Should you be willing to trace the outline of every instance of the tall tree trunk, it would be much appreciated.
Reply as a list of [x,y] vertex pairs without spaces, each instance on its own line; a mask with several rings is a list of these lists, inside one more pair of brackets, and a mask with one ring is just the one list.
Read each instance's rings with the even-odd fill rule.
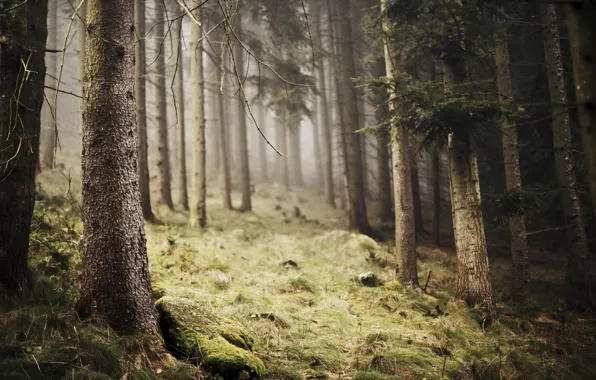
[[342,64],[339,71],[342,97],[345,97],[345,112],[347,117],[344,121],[347,147],[346,152],[346,159],[348,166],[348,196],[350,228],[355,229],[362,233],[368,234],[373,233],[368,221],[365,199],[365,188],[364,184],[361,135],[355,132],[360,128],[360,120],[358,110],[358,94],[351,78],[356,77],[354,54],[354,45],[351,22],[352,14],[350,2],[349,1],[337,6],[339,19],[339,29],[341,37],[340,46]]
[[293,186],[300,187],[304,186],[304,183],[302,175],[301,138],[300,117],[294,114],[290,114],[289,133],[289,163],[291,174],[291,183]]
[[[494,308],[492,297],[492,288],[489,271],[489,265],[482,210],[476,149],[474,140],[469,131],[449,134],[448,141],[449,176],[450,180],[455,244],[458,263],[456,298],[464,300],[470,305],[480,305],[491,312]],[[467,62],[456,53],[444,58],[444,74],[446,86],[446,91],[451,91],[450,86],[465,82],[467,78]]]
[[[390,138],[389,131],[384,130],[377,133],[377,144],[376,148],[377,162],[377,184],[378,190],[379,220],[382,222],[387,222],[393,220],[395,216],[393,212],[391,189],[391,180],[389,150]],[[389,116],[389,112],[386,100],[387,94],[386,89],[375,89],[375,95],[374,100],[376,105],[375,112],[375,119],[377,124],[383,123]],[[386,75],[386,64],[384,59],[379,59],[375,62],[373,75],[378,78]]]
[[150,180],[148,158],[147,116],[146,113],[146,44],[144,36],[145,34],[145,0],[135,0],[135,8],[134,12],[136,45],[135,43],[135,88],[136,108],[138,127],[139,155],[138,165],[140,194],[142,212],[145,220],[152,220],[154,217],[151,205],[150,186]]
[[[231,195],[232,190],[230,166],[230,141],[229,124],[226,115],[226,99],[224,95],[220,90],[219,85],[219,80],[225,73],[225,54],[226,50],[225,43],[225,34],[223,29],[218,28],[213,31],[213,39],[215,48],[217,69],[216,71],[218,80],[217,93],[215,98],[216,102],[215,108],[217,121],[217,125],[219,140],[221,183],[220,187],[221,189],[224,209],[229,210],[233,210],[233,205]],[[224,62],[219,61],[223,58]]]
[[[284,113],[282,125],[278,127],[280,147],[280,152],[284,153],[288,152],[288,139],[287,128],[289,118],[288,111],[283,111]],[[290,188],[289,162],[287,157],[280,157],[281,161],[281,181],[284,186]]]
[[312,113],[313,115],[311,119],[312,123],[312,133],[313,131],[312,139],[314,159],[314,169],[315,173],[314,177],[315,187],[317,191],[321,191],[321,190],[324,185],[324,174],[323,163],[321,149],[321,131],[320,133],[321,126],[318,121],[320,112],[319,108],[318,99],[317,97],[313,102],[313,108]]
[[[27,290],[27,266],[30,226],[35,200],[35,174],[39,156],[39,135],[41,127],[41,110],[44,99],[44,87],[45,71],[44,54],[46,45],[48,0],[31,1],[24,3],[20,0],[3,1],[3,10],[10,9],[10,17],[0,16],[0,87],[0,187],[0,284],[7,292],[17,294]],[[16,88],[20,90],[19,99],[14,98]],[[29,74],[25,74],[23,65],[26,61]]]
[[[182,42],[182,24],[183,18],[177,18],[172,25],[173,46],[174,50],[173,55],[175,59],[174,98],[177,121],[177,133],[178,183],[178,201],[184,210],[189,210],[188,198],[187,166],[186,161],[186,146],[184,93],[184,78]],[[204,114],[202,125],[204,126]]]
[[570,119],[568,109],[566,105],[567,99],[559,33],[557,24],[558,18],[555,4],[545,4],[540,5],[543,27],[547,74],[552,110],[555,165],[565,220],[568,260],[566,279],[568,301],[575,306],[590,306],[592,302],[590,283],[590,271],[589,254],[586,234],[582,220],[580,199],[577,193],[577,188],[571,145]]
[[82,178],[84,229],[83,277],[81,299],[77,307],[84,317],[95,311],[120,333],[155,333],[157,329],[156,316],[153,304],[149,275],[145,233],[139,193],[139,180],[137,168],[138,148],[134,93],[134,53],[135,33],[133,25],[133,2],[122,0],[91,0],[88,4],[88,24],[93,33],[89,33],[86,44],[86,57],[84,91]]
[[582,132],[582,137],[588,172],[588,177],[594,217],[596,218],[596,47],[594,41],[596,41],[596,4],[590,0],[566,4],[567,22],[573,67],[573,74],[575,83],[576,99],[579,105],[579,119]]
[[311,0],[311,7],[313,14],[315,50],[318,54],[317,79],[317,86],[319,90],[319,96],[317,99],[319,103],[316,122],[319,126],[321,139],[322,170],[325,196],[326,202],[333,207],[335,207],[335,193],[333,177],[333,154],[331,130],[332,126],[330,118],[327,94],[325,63],[323,52],[322,34],[321,29],[322,20],[320,0]]
[[[87,2],[84,2],[79,10],[77,22],[77,31],[78,37],[77,42],[78,48],[78,52],[77,56],[78,60],[78,77],[81,93],[80,91],[81,97],[80,103],[81,115],[81,131],[82,129],[82,114],[84,106],[84,100],[82,97],[84,77],[85,66],[85,51],[87,28],[86,20],[87,14]],[[144,37],[144,36],[137,32],[137,39]],[[143,47],[145,46],[143,39]]]
[[[235,44],[234,70],[239,86],[237,106],[238,128],[237,127],[238,147],[242,199],[239,211],[246,212],[252,211],[251,189],[248,144],[245,108],[247,105],[246,96],[244,87],[245,83],[245,77],[244,60],[245,58],[244,49],[239,42]],[[235,32],[238,36],[242,34],[242,26],[241,15],[236,16]]]
[[[499,97],[505,112],[501,123],[506,189],[510,196],[521,195],[522,188],[519,155],[517,127],[515,123],[511,121],[506,113],[512,109],[514,98],[509,67],[510,63],[507,34],[507,30],[503,27],[495,35],[495,49],[497,72],[497,84]],[[510,247],[512,258],[512,297],[522,305],[526,305],[529,297],[530,271],[526,233],[525,215],[522,209],[508,216],[510,241]]]
[[[396,246],[399,256],[399,277],[402,282],[415,286],[419,286],[418,279],[416,245],[415,215],[412,184],[411,161],[409,145],[409,132],[405,123],[399,123],[393,115],[400,112],[400,106],[397,102],[396,93],[389,93],[389,111],[392,116],[390,124],[393,171],[393,184],[395,208],[395,234]],[[393,73],[398,70],[399,60],[398,54],[390,43],[389,38],[383,40],[386,66],[386,74],[387,78],[393,78]],[[386,37],[390,27],[390,23],[386,14],[389,0],[381,0],[381,7],[383,15],[383,33]]]
[[420,238],[424,232],[424,225],[422,217],[422,207],[421,200],[419,179],[418,168],[418,157],[412,157],[411,168],[411,175],[413,198],[414,215],[415,225],[415,231],[416,243],[418,243]]
[[57,26],[58,10],[58,1],[48,1],[48,19],[47,23],[48,30],[47,45],[47,49],[53,51],[46,55],[46,68],[47,74],[45,80],[48,87],[46,90],[46,97],[48,100],[42,107],[42,119],[44,123],[43,136],[42,142],[43,148],[43,159],[42,164],[44,168],[54,169],[55,159],[56,136],[55,132],[57,113],[53,109],[54,105],[55,93],[53,89],[57,88],[57,59],[58,55],[57,50],[57,36],[58,30]]
[[[190,61],[192,96],[192,113],[193,117],[192,134],[191,195],[190,224],[193,228],[198,224],[201,228],[205,228],[206,224],[206,152],[205,129],[204,93],[203,52],[202,41],[203,33],[202,26],[191,20],[191,48]],[[195,11],[195,16],[197,20],[201,20],[201,8]]]
[[162,22],[165,17],[165,4],[158,0],[155,3],[155,19],[156,23],[155,28],[156,39],[155,52],[159,54],[156,60],[156,76],[155,81],[156,93],[157,113],[156,117],[158,126],[158,160],[160,191],[160,203],[165,204],[170,210],[174,208],[171,191],[171,172],[169,148],[167,104],[166,71],[165,59],[166,51],[164,47],[165,37],[165,24]]
[[440,229],[441,225],[440,221],[441,215],[441,174],[440,150],[438,142],[435,142],[431,150],[431,176],[430,183],[431,181],[433,203],[432,218],[432,241],[437,246],[441,246],[441,233]]
[[[256,137],[258,140],[258,152],[260,172],[260,176],[261,182],[265,183],[269,181],[268,165],[267,152],[267,144],[264,138],[260,134],[256,133]],[[267,110],[263,104],[259,103],[256,107],[257,116],[257,120],[259,127],[264,134],[266,134],[266,116]]]

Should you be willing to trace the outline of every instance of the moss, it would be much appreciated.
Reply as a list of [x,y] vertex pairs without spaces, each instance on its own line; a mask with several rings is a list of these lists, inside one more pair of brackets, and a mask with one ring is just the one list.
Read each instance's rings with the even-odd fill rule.
[[200,307],[189,299],[166,296],[156,302],[156,307],[160,313],[162,329],[166,342],[175,355],[190,358],[197,358],[214,373],[221,374],[225,376],[233,376],[243,371],[249,372],[259,377],[265,373],[265,368],[262,362],[251,351],[254,340],[242,327],[239,323],[229,319],[216,316],[208,312],[203,311]]

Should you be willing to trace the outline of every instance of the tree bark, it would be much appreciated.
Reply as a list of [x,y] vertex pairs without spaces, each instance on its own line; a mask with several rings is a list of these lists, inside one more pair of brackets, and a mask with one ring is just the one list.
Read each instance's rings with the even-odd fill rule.
[[290,119],[289,128],[289,163],[288,163],[291,173],[291,185],[298,187],[303,187],[304,183],[302,175],[301,139],[300,117],[292,113],[289,118]]
[[136,107],[138,127],[139,153],[138,168],[141,205],[143,216],[145,220],[152,220],[154,216],[151,205],[150,184],[148,157],[147,119],[146,110],[146,55],[145,28],[145,4],[144,0],[135,0],[135,8],[134,12],[136,45],[135,46],[135,89]]
[[411,168],[411,175],[413,198],[414,215],[415,225],[415,240],[417,244],[420,240],[420,238],[424,233],[424,225],[422,217],[422,207],[421,200],[419,179],[418,168],[418,157],[412,157]]
[[[490,312],[494,310],[492,295],[492,285],[490,280],[489,265],[482,210],[477,157],[475,143],[469,131],[450,134],[448,140],[449,175],[450,181],[455,245],[458,263],[456,298],[464,300],[470,305],[480,305]],[[444,58],[444,74],[446,86],[446,91],[451,91],[450,86],[462,83],[467,80],[467,62],[457,52]]]
[[57,88],[57,75],[58,53],[56,53],[58,48],[57,31],[58,1],[48,1],[48,19],[47,24],[48,28],[47,49],[53,52],[46,55],[46,74],[50,74],[45,77],[46,85],[50,88],[46,88],[46,99],[49,99],[42,105],[42,119],[44,123],[44,127],[42,135],[43,155],[43,159],[42,164],[44,168],[54,169],[56,140],[55,128],[57,124],[57,119],[55,123],[57,117],[56,110],[53,109],[54,105],[55,93],[53,89]]
[[[219,149],[220,153],[221,189],[224,209],[229,210],[233,210],[233,205],[231,197],[232,186],[231,182],[230,163],[230,137],[228,121],[226,118],[226,100],[223,94],[218,87],[217,91],[215,108],[217,117],[217,127],[219,134]],[[224,44],[225,38],[224,31],[219,28],[213,31],[213,41],[217,56],[217,77],[218,79],[225,75],[225,62],[219,62],[226,50]]]
[[441,223],[440,224],[441,212],[441,176],[440,150],[438,142],[435,142],[431,150],[431,175],[430,183],[431,181],[433,203],[432,220],[432,237],[433,243],[437,246],[441,246],[441,233],[440,229]]
[[[389,93],[389,112],[391,116],[390,126],[393,173],[393,184],[395,211],[395,238],[397,251],[399,255],[399,278],[405,284],[419,286],[418,279],[416,245],[415,216],[412,182],[411,163],[409,148],[409,132],[405,123],[398,123],[394,115],[400,112],[400,106],[397,102],[396,93]],[[399,58],[388,37],[383,40],[386,69],[386,77],[392,78],[395,71],[399,69]],[[388,36],[390,23],[386,14],[388,7],[388,0],[381,0],[381,7],[383,15],[383,35]]]
[[[190,224],[192,228],[197,225],[202,228],[206,228],[206,155],[204,93],[203,51],[202,42],[203,33],[202,26],[191,20],[191,48],[190,61],[192,96],[192,113],[193,117],[192,134],[191,195]],[[194,12],[197,20],[201,20],[201,7]]]
[[540,5],[543,28],[547,74],[552,111],[555,164],[565,222],[568,258],[566,278],[567,296],[570,305],[586,307],[591,306],[592,302],[590,279],[590,261],[586,234],[582,220],[580,199],[577,193],[577,186],[571,144],[571,133],[569,112],[566,106],[567,99],[558,25],[558,18],[555,4],[544,4]]
[[[510,63],[507,34],[507,30],[502,27],[495,36],[495,51],[497,71],[497,84],[500,101],[505,112],[502,118],[501,126],[506,188],[509,195],[520,195],[522,190],[519,156],[517,125],[511,121],[506,113],[512,109],[514,98],[509,67]],[[522,305],[527,305],[529,297],[530,271],[526,233],[525,213],[521,210],[508,216],[511,256],[512,254],[512,298]]]
[[[173,49],[173,57],[175,58],[174,99],[177,122],[177,133],[178,185],[178,201],[184,210],[189,210],[189,203],[187,174],[186,153],[185,113],[184,98],[184,63],[182,47],[182,24],[183,18],[178,18],[172,23]],[[181,10],[177,6],[175,10]],[[204,120],[202,124],[204,127]]]
[[171,191],[171,172],[169,146],[168,126],[167,103],[166,72],[165,58],[166,50],[164,46],[165,42],[165,24],[162,22],[165,17],[165,5],[160,1],[155,1],[155,27],[156,43],[155,50],[158,55],[156,62],[156,76],[155,83],[156,93],[157,113],[156,117],[158,126],[158,160],[160,191],[160,203],[166,205],[170,210],[174,208]]
[[593,216],[596,217],[596,47],[594,43],[596,39],[596,5],[593,1],[585,0],[580,3],[566,4],[567,22],[573,67],[573,73],[575,85],[576,100],[578,104],[579,120],[582,132],[582,137],[588,172],[588,181],[592,202]]
[[[244,212],[252,212],[251,185],[248,146],[247,129],[246,122],[245,107],[247,107],[246,95],[244,91],[245,79],[244,58],[245,60],[244,49],[240,43],[235,43],[235,49],[234,66],[235,75],[239,85],[237,106],[238,128],[237,127],[238,147],[242,199],[239,211]],[[242,23],[240,15],[236,15],[235,34],[242,35]]]
[[[18,294],[27,290],[28,278],[27,258],[28,254],[30,226],[35,200],[35,176],[39,155],[39,135],[41,127],[41,109],[44,99],[44,90],[45,68],[44,57],[47,35],[47,22],[48,0],[31,0],[25,3],[20,0],[12,0],[3,2],[3,10],[9,9],[10,17],[3,14],[0,20],[0,185],[0,284],[7,293]],[[18,99],[14,99],[15,89],[21,90]],[[30,74],[25,75],[23,66],[25,62]]]
[[335,208],[335,193],[333,177],[333,148],[331,130],[332,126],[330,118],[326,84],[325,61],[323,53],[322,33],[321,31],[322,17],[321,13],[320,0],[311,0],[311,7],[313,14],[315,50],[319,55],[319,63],[317,67],[317,86],[319,90],[319,94],[318,101],[319,103],[316,122],[319,126],[321,139],[322,170],[325,198],[327,203],[331,206]]
[[88,27],[91,33],[87,36],[84,91],[82,178],[84,222],[84,242],[82,289],[78,308],[83,316],[95,312],[105,319],[119,333],[153,333],[157,331],[156,314],[153,306],[146,248],[146,241],[140,199],[137,165],[138,153],[137,128],[135,117],[134,78],[135,31],[133,25],[133,2],[122,0],[91,0],[88,4]]
[[[269,181],[269,174],[267,154],[267,144],[264,138],[258,133],[256,133],[256,137],[258,140],[258,152],[260,172],[260,176],[261,182],[265,183]],[[267,108],[261,103],[256,104],[257,120],[259,127],[264,134],[266,134],[267,127],[266,118]]]

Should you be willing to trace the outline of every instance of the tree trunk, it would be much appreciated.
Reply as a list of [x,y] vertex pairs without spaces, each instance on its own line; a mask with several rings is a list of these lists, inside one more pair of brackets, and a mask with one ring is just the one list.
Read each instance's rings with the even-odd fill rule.
[[[405,123],[400,123],[392,116],[390,123],[393,172],[393,182],[395,213],[395,234],[396,246],[399,257],[399,278],[405,284],[419,286],[418,279],[416,245],[415,216],[412,182],[411,163],[409,144],[409,132]],[[395,50],[390,44],[389,38],[384,38],[384,53],[386,65],[386,74],[387,78],[393,78],[393,73],[398,69],[399,59]],[[389,93],[389,114],[393,115],[400,112],[400,106],[397,102],[395,93]],[[387,16],[383,16],[383,35],[388,35],[390,24]],[[381,0],[382,14],[386,13],[389,0]]]
[[325,61],[323,53],[322,34],[321,30],[322,18],[321,13],[320,0],[311,0],[311,8],[313,13],[314,31],[315,50],[319,55],[319,63],[317,67],[317,86],[320,92],[318,99],[319,103],[316,123],[319,125],[321,139],[322,169],[325,197],[327,203],[335,208],[335,193],[333,177],[333,155],[331,130],[332,126],[330,118],[326,84]]
[[[205,228],[206,224],[206,152],[205,129],[204,92],[203,53],[202,41],[203,33],[202,26],[191,20],[191,48],[190,61],[192,96],[192,113],[193,117],[192,134],[192,161],[190,222],[191,227],[195,227],[198,224],[201,228]],[[201,7],[195,11],[195,16],[197,20],[201,20]]]
[[[78,47],[78,77],[80,82],[81,98],[80,102],[81,116],[81,131],[82,129],[82,114],[84,106],[84,101],[82,98],[85,66],[85,49],[87,29],[86,21],[87,13],[87,2],[84,2],[81,6],[78,17],[77,22],[77,31],[78,37],[77,41]],[[138,32],[137,32],[137,40],[145,36]],[[143,49],[145,45],[145,43],[143,39]],[[145,22],[143,19],[143,25]],[[145,8],[143,4],[143,9]]]
[[350,2],[342,2],[341,6],[337,6],[339,19],[339,28],[341,39],[339,43],[340,47],[340,55],[342,64],[338,73],[340,77],[340,91],[345,99],[345,126],[344,131],[346,142],[346,151],[348,190],[348,207],[350,227],[357,230],[361,233],[370,234],[372,230],[368,222],[365,199],[365,188],[364,184],[361,135],[355,132],[360,128],[358,108],[358,94],[351,78],[355,77],[354,44],[352,33],[351,17],[352,13]]
[[[517,125],[508,119],[507,111],[511,111],[514,98],[509,67],[510,63],[507,34],[507,30],[503,28],[496,33],[495,43],[495,49],[497,72],[497,84],[499,97],[505,112],[502,119],[501,126],[506,188],[509,196],[521,195],[522,189],[519,156]],[[526,305],[529,297],[530,271],[526,233],[526,226],[524,210],[520,210],[508,216],[510,241],[510,247],[512,258],[512,297],[522,305]]]
[[594,43],[596,39],[596,5],[594,1],[584,0],[584,1],[566,5],[567,21],[573,66],[573,71],[579,114],[579,120],[582,132],[582,137],[588,172],[588,177],[594,217],[596,217],[596,66],[596,47]]
[[[237,106],[238,128],[237,127],[238,145],[242,199],[239,211],[244,212],[252,212],[251,187],[248,145],[247,131],[245,109],[247,106],[246,96],[244,87],[245,83],[245,79],[244,58],[245,60],[244,49],[239,42],[235,44],[234,70],[239,86]],[[236,19],[235,32],[238,36],[242,34],[242,25],[241,16],[237,14]]]
[[[288,111],[283,111],[284,113],[282,125],[278,127],[280,147],[280,151],[285,154],[288,152],[288,143],[287,128],[289,118],[288,115]],[[287,157],[280,157],[281,167],[281,181],[284,186],[288,188],[290,187],[289,162]]]
[[215,107],[219,140],[221,183],[220,187],[221,189],[224,209],[229,210],[233,210],[233,205],[231,195],[232,187],[231,183],[230,162],[230,144],[229,146],[230,137],[228,120],[226,118],[226,103],[224,95],[219,88],[219,80],[225,73],[225,62],[219,62],[226,50],[224,45],[225,35],[222,29],[218,28],[213,31],[213,43],[215,48],[217,69],[216,72],[218,80],[217,93],[215,99]]
[[590,268],[588,247],[586,234],[582,220],[580,199],[577,192],[571,143],[570,121],[568,109],[566,105],[567,100],[558,26],[558,18],[555,4],[541,4],[541,14],[543,27],[547,73],[552,111],[555,165],[565,221],[568,258],[566,281],[569,303],[574,306],[590,307],[592,301],[590,283]]
[[302,175],[301,148],[301,132],[299,115],[290,115],[289,132],[289,163],[291,174],[291,185],[298,187],[303,187],[304,183]]
[[[448,143],[449,175],[450,180],[455,244],[458,263],[456,298],[464,300],[470,305],[480,305],[490,312],[494,310],[492,291],[482,209],[477,158],[475,143],[469,131],[449,134]],[[457,85],[467,80],[467,62],[456,53],[444,59],[445,80],[447,91],[451,91],[448,85]]]
[[[258,140],[257,144],[258,146],[258,152],[260,172],[260,176],[261,182],[266,183],[269,181],[267,150],[268,149],[267,144],[264,138],[258,133],[256,133],[256,137]],[[257,116],[257,120],[259,127],[264,134],[266,134],[266,114],[267,110],[263,104],[259,103],[256,107]]]
[[[173,49],[174,49],[173,56],[175,58],[174,99],[177,121],[177,131],[178,185],[178,201],[184,210],[189,210],[188,198],[187,166],[186,161],[186,146],[184,94],[184,78],[182,42],[182,24],[183,18],[178,18],[172,23]],[[204,115],[202,115],[203,121],[200,125],[204,125]],[[177,10],[181,9],[176,7]]]
[[420,189],[418,169],[418,157],[412,157],[411,168],[411,175],[413,198],[414,215],[415,225],[415,231],[416,243],[418,243],[421,237],[424,233],[424,226],[422,216],[422,207],[420,195]]
[[58,53],[56,52],[58,48],[57,31],[58,1],[48,1],[48,27],[47,49],[53,51],[46,55],[46,76],[45,80],[48,87],[46,90],[46,99],[49,99],[42,105],[42,119],[44,123],[43,136],[42,142],[44,154],[42,164],[44,168],[54,169],[55,159],[56,138],[55,129],[57,125],[56,115],[56,110],[53,109],[54,105],[55,93],[53,89],[57,88],[57,76]]
[[439,144],[435,142],[431,150],[431,174],[432,176],[430,180],[432,189],[433,204],[432,219],[432,241],[437,246],[441,246],[441,233],[440,229],[441,223],[440,224],[441,212],[441,175],[440,151]]
[[155,81],[156,85],[156,93],[157,113],[156,117],[158,126],[158,160],[160,191],[160,203],[166,205],[170,210],[174,208],[171,192],[171,172],[169,146],[167,104],[166,71],[165,58],[166,52],[164,46],[165,25],[162,21],[165,17],[165,5],[160,1],[155,1],[155,42],[156,40],[155,50],[156,54],[159,54],[156,60],[156,77]]
[[81,299],[77,307],[84,317],[95,311],[120,333],[155,333],[157,329],[156,316],[153,304],[149,275],[146,242],[140,199],[137,165],[138,153],[137,129],[135,117],[134,78],[135,31],[133,25],[133,2],[122,0],[91,0],[88,4],[88,26],[93,32],[87,36],[84,91],[82,179],[84,222],[84,236],[83,271]]
[[[3,9],[10,9],[11,17],[0,16],[0,85],[0,173],[0,284],[6,292],[17,294],[27,290],[28,278],[27,258],[28,254],[30,226],[35,200],[35,175],[39,154],[39,135],[41,127],[41,110],[44,99],[44,89],[45,69],[44,56],[47,34],[47,19],[48,1],[37,0],[24,3],[20,0],[3,1]],[[23,62],[27,62],[27,69],[30,75],[25,76],[23,70]],[[16,88],[21,91],[18,99],[13,98]],[[19,121],[18,126],[16,122],[17,116]]]
[[144,0],[135,0],[135,35],[136,39],[135,50],[135,89],[137,120],[138,124],[139,156],[138,164],[141,205],[143,216],[145,220],[152,220],[154,217],[151,205],[150,186],[150,180],[148,158],[147,118],[146,111],[146,42],[144,37],[145,33],[145,4]]

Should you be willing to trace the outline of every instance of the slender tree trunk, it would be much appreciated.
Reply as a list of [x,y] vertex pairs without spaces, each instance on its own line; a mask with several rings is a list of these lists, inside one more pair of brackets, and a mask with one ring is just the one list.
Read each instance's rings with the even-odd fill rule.
[[[219,81],[218,83],[215,107],[217,122],[217,126],[219,138],[220,163],[221,179],[221,189],[224,209],[229,210],[233,210],[233,205],[231,195],[232,189],[230,167],[230,141],[229,124],[226,115],[226,100],[223,93],[219,89]],[[224,53],[226,52],[224,31],[219,28],[213,31],[213,39],[218,61],[216,61],[217,67],[217,75],[218,81],[225,73],[225,60]],[[224,63],[220,61],[223,57]]]
[[160,203],[165,204],[170,210],[174,208],[171,191],[171,172],[169,148],[167,102],[166,73],[165,59],[166,51],[164,47],[165,24],[161,21],[165,18],[165,6],[161,1],[157,0],[155,3],[155,18],[156,22],[155,27],[156,42],[155,51],[159,55],[156,60],[156,77],[155,81],[156,85],[156,93],[157,113],[156,117],[158,126],[158,160],[160,191]]
[[[191,20],[191,47],[190,62],[192,93],[192,112],[193,116],[192,135],[192,159],[191,194],[190,225],[194,228],[197,224],[202,228],[206,228],[206,151],[205,128],[204,94],[203,51],[202,43],[203,31],[200,25]],[[201,8],[195,11],[195,16],[197,20],[201,20]]]
[[[409,148],[409,132],[405,124],[397,122],[396,118],[392,117],[391,124],[391,143],[393,170],[393,184],[395,208],[395,232],[396,246],[399,256],[399,277],[402,282],[415,286],[419,286],[418,279],[416,245],[415,216],[412,182],[411,163]],[[387,78],[393,78],[393,74],[398,68],[398,55],[388,38],[384,38],[384,53],[386,65],[386,74]],[[400,112],[395,93],[389,93],[389,111],[392,116]],[[388,35],[390,24],[387,16],[383,16],[383,35]],[[384,15],[387,11],[389,0],[381,0],[381,8]]]
[[420,238],[424,232],[424,226],[422,216],[422,207],[420,195],[420,188],[418,170],[418,157],[412,157],[411,168],[411,175],[413,198],[414,215],[415,223],[415,231],[416,243],[418,243]]
[[311,7],[313,15],[315,50],[319,55],[319,64],[317,67],[317,84],[320,94],[317,99],[319,103],[316,122],[321,132],[319,135],[321,139],[322,170],[325,196],[326,202],[333,207],[335,207],[335,193],[333,177],[333,154],[331,130],[332,126],[330,118],[327,94],[325,63],[323,52],[322,34],[321,29],[322,20],[320,0],[311,0]]
[[[284,113],[282,125],[278,127],[280,145],[280,151],[283,153],[289,152],[288,151],[287,121],[289,120],[288,111],[283,111]],[[281,181],[284,186],[288,188],[290,187],[289,162],[286,157],[280,157],[281,161]]]
[[364,183],[361,135],[355,132],[360,128],[358,108],[358,94],[351,78],[356,77],[354,54],[354,46],[351,21],[352,13],[350,2],[343,2],[338,7],[340,22],[339,21],[341,39],[340,44],[341,57],[343,65],[339,71],[341,80],[341,92],[345,98],[346,117],[345,121],[346,145],[346,159],[348,166],[348,198],[350,227],[366,234],[373,233],[368,221],[365,199],[365,188]]
[[42,164],[44,168],[54,169],[56,140],[55,127],[58,121],[53,120],[57,117],[54,108],[55,91],[51,89],[57,87],[57,62],[58,53],[56,53],[58,40],[57,39],[57,33],[58,1],[48,1],[48,28],[47,49],[54,51],[46,55],[46,69],[47,73],[45,81],[48,87],[46,90],[46,97],[48,100],[42,107],[42,120],[44,121],[43,138],[43,160]]
[[[490,280],[489,265],[482,210],[477,157],[475,143],[469,131],[449,134],[448,143],[449,175],[450,181],[455,244],[458,263],[456,298],[464,300],[470,305],[480,305],[490,312],[494,311],[494,306],[492,298],[492,285]],[[467,62],[456,53],[444,59],[444,64],[446,91],[452,91],[448,86],[463,83],[467,78]]]
[[[520,195],[522,190],[519,156],[517,127],[514,122],[510,121],[506,112],[511,110],[514,99],[509,66],[510,65],[507,32],[504,28],[496,32],[495,47],[497,74],[497,82],[499,97],[505,112],[501,121],[502,140],[505,171],[506,189],[510,196]],[[510,248],[512,256],[512,297],[522,305],[526,305],[529,297],[530,271],[526,233],[525,215],[522,209],[508,217],[510,241]]]
[[[188,197],[187,167],[186,160],[186,146],[184,93],[184,72],[183,65],[184,61],[182,47],[182,18],[177,18],[172,25],[173,46],[174,50],[173,55],[175,60],[174,97],[177,121],[177,131],[178,185],[178,201],[184,210],[189,210]],[[204,126],[204,116],[201,124]]]
[[[238,125],[237,131],[238,141],[238,146],[242,199],[241,205],[238,211],[247,212],[252,211],[251,188],[247,131],[245,109],[247,106],[246,95],[243,88],[238,93],[237,109]],[[245,83],[244,49],[239,43],[235,44],[234,70],[239,86],[243,87]],[[242,35],[242,26],[241,15],[236,15],[236,34]]]
[[437,246],[441,246],[441,233],[440,229],[441,223],[440,224],[441,212],[441,179],[440,172],[441,174],[440,151],[439,144],[435,142],[431,150],[431,177],[430,182],[431,182],[433,202],[432,221],[432,237],[433,243]]
[[[3,1],[3,9],[11,9],[11,17],[0,16],[0,87],[0,175],[0,284],[6,292],[17,294],[27,290],[28,270],[27,266],[30,226],[35,200],[35,175],[39,154],[39,135],[41,127],[41,110],[44,99],[44,87],[45,71],[44,54],[46,45],[48,1],[31,1],[24,3],[20,0]],[[22,62],[27,62],[28,76],[24,75]],[[18,100],[13,97],[16,89],[20,90]]]
[[571,137],[569,112],[566,106],[567,100],[558,26],[558,18],[555,4],[541,4],[541,6],[547,73],[552,110],[555,163],[556,170],[565,221],[567,243],[568,261],[566,277],[566,283],[568,290],[568,300],[571,305],[575,306],[590,307],[592,302],[590,279],[590,261],[586,234],[582,220],[580,199],[577,193],[577,188],[571,145]]
[[[256,133],[256,137],[258,140],[258,152],[260,172],[260,176],[261,182],[266,183],[269,181],[267,150],[268,149],[267,144],[264,138],[258,133]],[[266,113],[267,111],[265,107],[261,102],[256,107],[257,116],[257,120],[259,127],[264,134],[266,134]]]
[[78,307],[83,316],[96,312],[120,333],[153,333],[157,331],[156,314],[153,306],[146,248],[146,241],[140,200],[137,164],[138,148],[134,93],[134,53],[135,33],[133,25],[133,2],[122,0],[91,0],[88,4],[88,24],[93,33],[89,33],[86,44],[86,57],[84,91],[82,178],[84,222],[83,276],[81,298]]
[[144,36],[145,34],[145,4],[144,0],[135,0],[135,8],[134,12],[135,24],[135,89],[136,107],[138,127],[139,153],[138,168],[141,205],[143,216],[145,220],[152,220],[154,217],[151,205],[150,186],[150,180],[148,158],[147,115],[146,117],[146,44]]
[[[80,82],[81,98],[80,102],[81,116],[81,131],[82,129],[82,113],[84,106],[84,101],[82,98],[85,66],[85,51],[87,28],[86,22],[87,12],[87,2],[84,2],[81,6],[78,16],[77,23],[77,29],[78,39],[77,37],[78,53],[77,55],[78,59],[78,78]],[[138,39],[144,36],[137,35]]]
[[289,163],[291,174],[291,183],[293,186],[300,187],[304,186],[304,183],[302,175],[301,148],[301,130],[299,116],[290,114],[289,135]]
[[322,156],[321,149],[321,134],[320,132],[321,126],[318,121],[320,112],[319,108],[318,99],[313,100],[313,115],[311,119],[313,128],[312,127],[313,136],[312,138],[314,150],[314,158],[315,168],[314,166],[315,174],[315,185],[318,192],[324,185],[324,173]]
[[567,22],[573,67],[573,73],[575,84],[576,100],[579,104],[579,117],[588,172],[588,177],[594,217],[596,217],[596,47],[594,41],[596,41],[596,4],[590,0],[566,4]]

